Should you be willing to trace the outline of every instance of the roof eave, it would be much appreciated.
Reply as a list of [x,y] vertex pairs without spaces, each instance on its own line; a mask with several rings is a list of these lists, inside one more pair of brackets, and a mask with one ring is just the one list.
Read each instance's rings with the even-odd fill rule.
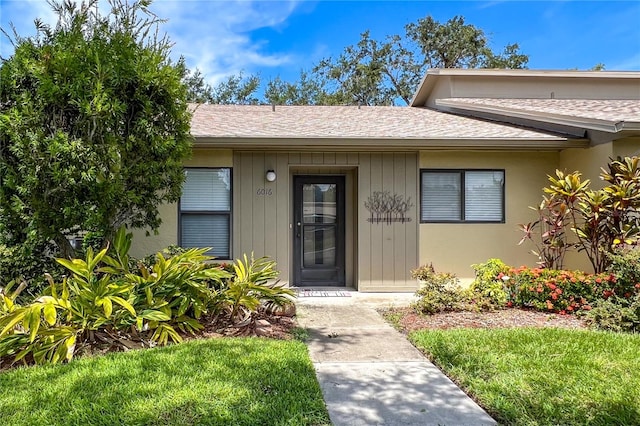
[[456,150],[467,149],[544,150],[558,150],[570,148],[585,148],[589,146],[589,140],[581,138],[569,138],[559,137],[543,139],[535,138],[428,138],[379,138],[375,139],[367,138],[310,138],[288,137],[275,138],[265,137],[212,137],[200,136],[195,138],[194,147],[211,147],[231,149],[250,149],[321,150],[351,151],[364,149],[382,151],[415,151],[431,149],[452,149]]
[[458,111],[463,111],[469,113],[477,112],[486,113],[506,118],[518,118],[527,120],[536,121],[571,127],[582,128],[589,130],[595,130],[610,133],[616,133],[622,130],[633,130],[640,129],[639,122],[630,122],[567,116],[565,115],[542,112],[533,112],[512,108],[488,105],[470,104],[450,99],[438,99],[435,102],[438,107],[444,107],[453,112]]

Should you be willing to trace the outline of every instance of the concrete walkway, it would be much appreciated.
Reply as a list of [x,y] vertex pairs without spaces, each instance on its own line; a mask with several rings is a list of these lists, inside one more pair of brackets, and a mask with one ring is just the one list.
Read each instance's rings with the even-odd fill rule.
[[408,305],[414,296],[407,294],[364,294],[353,292],[351,297],[299,297],[297,305],[298,323],[309,331],[308,347],[332,422],[335,426],[354,425],[496,425],[495,421],[430,362],[398,332],[385,322],[375,309],[379,307]]

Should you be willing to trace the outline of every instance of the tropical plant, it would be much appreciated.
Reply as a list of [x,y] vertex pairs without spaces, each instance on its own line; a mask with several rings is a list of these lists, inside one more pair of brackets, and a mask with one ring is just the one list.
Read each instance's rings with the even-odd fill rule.
[[146,328],[154,331],[151,339],[161,344],[166,344],[170,340],[178,343],[182,339],[175,328],[187,333],[192,333],[203,328],[198,319],[216,307],[217,291],[211,283],[215,282],[220,288],[220,282],[230,275],[223,270],[207,263],[213,258],[205,255],[207,248],[199,249],[194,248],[179,253],[166,259],[162,253],[157,253],[155,262],[150,271],[142,265],[137,274],[130,273],[125,276],[127,280],[135,284],[136,288],[134,305],[140,313],[138,317],[138,328],[142,328],[142,321],[147,319]]
[[524,234],[518,245],[526,241],[532,241],[536,248],[530,252],[538,258],[538,265],[543,268],[558,269],[563,269],[564,259],[567,252],[573,245],[567,242],[566,227],[569,222],[569,210],[567,204],[563,201],[544,196],[543,199],[538,207],[529,207],[537,212],[538,218],[536,221],[518,225]]
[[295,293],[290,289],[272,281],[276,279],[278,275],[275,262],[265,257],[255,259],[252,253],[250,260],[245,253],[242,259],[237,259],[233,264],[235,274],[233,278],[221,292],[220,299],[223,309],[222,313],[228,315],[232,323],[239,325],[247,325],[254,319],[253,315],[259,308],[262,303],[267,303],[277,306],[283,306],[293,303]]
[[154,342],[161,345],[182,340],[179,332],[190,333],[203,328],[197,319],[214,308],[216,288],[221,287],[221,280],[230,275],[221,269],[206,262],[212,258],[203,255],[207,249],[192,249],[166,259],[161,253],[157,253],[155,265],[149,271],[141,262],[137,269],[130,269],[131,260],[128,254],[131,243],[131,237],[122,226],[114,238],[113,245],[95,253],[91,247],[87,248],[85,259],[57,259],[71,274],[58,283],[49,275],[50,291],[22,307],[15,303],[15,291],[11,296],[3,289],[0,307],[0,357],[12,357],[14,363],[29,356],[37,363],[69,361],[78,350],[102,344],[130,347],[133,340]]
[[589,190],[590,183],[589,179],[583,180],[580,172],[566,173],[558,170],[555,177],[549,176],[550,185],[542,190],[549,196],[544,198],[539,210],[540,220],[521,227],[525,233],[523,240],[532,240],[535,227],[540,234],[540,248],[537,253],[542,267],[558,267],[561,263],[567,248],[564,227],[570,227],[577,239],[576,248],[585,252],[596,273],[605,272],[611,261],[608,255],[618,247],[637,243],[640,230],[640,157],[628,157],[609,161],[607,170],[602,169],[601,178],[606,184],[601,190]]

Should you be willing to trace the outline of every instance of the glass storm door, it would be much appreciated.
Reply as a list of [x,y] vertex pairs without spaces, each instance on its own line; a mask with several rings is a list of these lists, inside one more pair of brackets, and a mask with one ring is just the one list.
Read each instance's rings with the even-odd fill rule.
[[345,188],[344,176],[294,176],[294,284],[298,286],[345,286],[345,229],[344,225],[345,207]]

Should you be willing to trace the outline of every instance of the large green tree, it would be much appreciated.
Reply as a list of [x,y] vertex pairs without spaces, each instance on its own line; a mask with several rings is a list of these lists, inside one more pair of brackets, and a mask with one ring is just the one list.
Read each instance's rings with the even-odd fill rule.
[[427,68],[490,68],[513,69],[527,68],[528,55],[521,53],[518,44],[509,44],[498,53],[489,47],[489,38],[483,30],[471,24],[466,24],[463,16],[455,16],[443,24],[428,16],[405,26],[405,35],[390,35],[381,41],[372,38],[369,30],[362,33],[358,43],[347,47],[336,57],[324,58],[308,71],[301,71],[298,81],[289,82],[277,77],[267,82],[262,100],[255,95],[260,85],[260,78],[255,75],[233,75],[213,88],[206,84],[201,73],[197,69],[186,81],[190,88],[190,99],[194,101],[223,104],[253,104],[262,103],[288,105],[393,105],[399,103],[409,104]]
[[444,23],[434,20],[430,15],[405,26],[405,34],[388,36],[384,41],[374,40],[368,31],[362,32],[360,41],[355,45],[346,47],[338,57],[322,59],[314,68],[313,72],[319,79],[326,91],[333,95],[328,99],[334,103],[373,105],[391,105],[399,102],[409,104],[414,93],[428,68],[525,68],[529,57],[521,53],[517,44],[507,45],[501,53],[495,53],[489,46],[488,38],[483,30],[465,22],[463,17],[457,16]]
[[171,44],[166,37],[158,37],[160,20],[148,10],[150,1],[110,0],[110,12],[100,15],[95,0],[78,3],[65,2],[49,2],[58,17],[57,25],[49,28],[36,20],[37,36],[26,38],[15,34],[11,39],[15,48],[12,56],[1,61],[0,70],[0,245],[16,256],[73,256],[75,251],[69,243],[69,237],[88,232],[97,237],[97,243],[107,238],[123,223],[131,227],[156,229],[161,223],[157,205],[178,200],[184,178],[182,163],[190,154],[190,114],[187,103],[187,89],[182,80],[186,72],[181,62],[173,63],[169,58]]

